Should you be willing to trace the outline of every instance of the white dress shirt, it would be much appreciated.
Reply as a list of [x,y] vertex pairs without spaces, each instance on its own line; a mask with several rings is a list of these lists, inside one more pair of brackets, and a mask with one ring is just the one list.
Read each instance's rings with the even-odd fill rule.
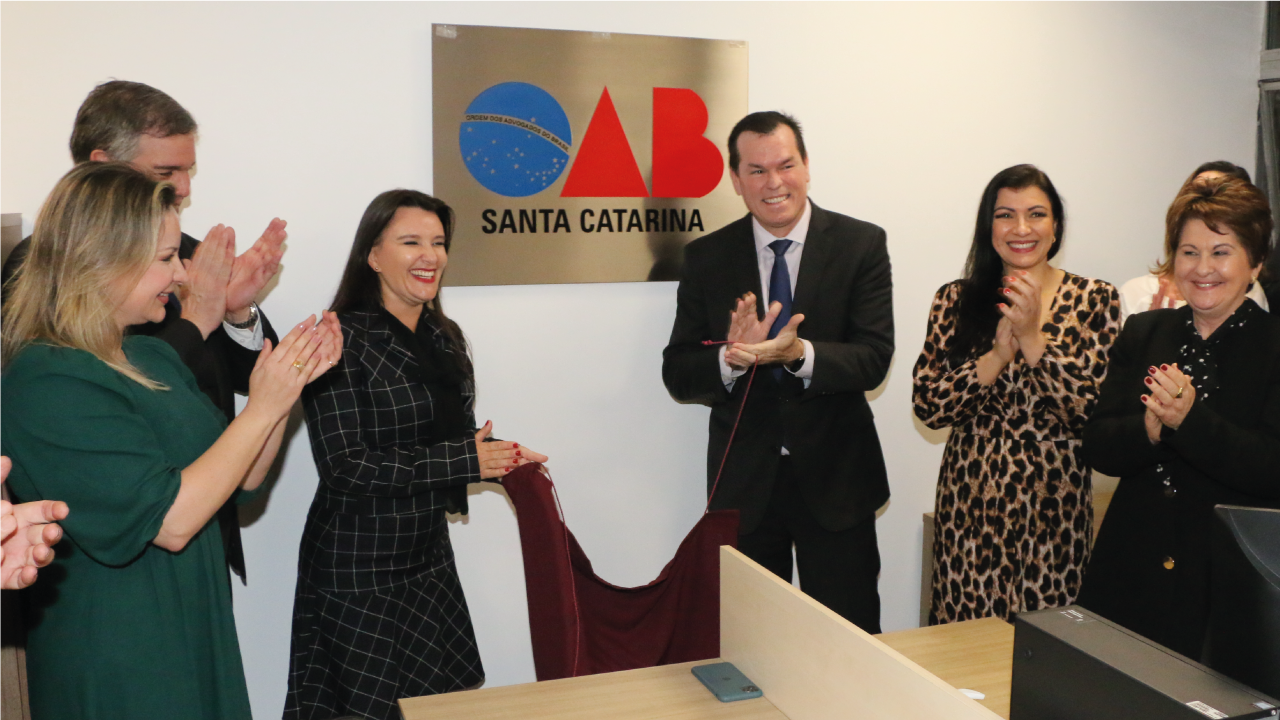
[[259,351],[264,347],[263,323],[262,323],[260,308],[257,320],[251,328],[240,329],[234,327],[224,320],[223,327],[228,336],[238,344],[250,350]]
[[[773,299],[768,296],[769,282],[777,256],[769,247],[770,243],[782,238],[774,235],[760,224],[756,218],[752,217],[753,238],[755,242],[764,306],[768,308]],[[806,199],[805,211],[791,232],[782,237],[792,240],[792,244],[784,254],[790,279],[793,301],[804,245],[812,214],[812,203]],[[800,339],[804,346],[804,361],[802,367],[793,374],[803,380],[804,387],[808,388],[812,378],[814,362],[814,348],[808,340]],[[747,370],[731,368],[726,361],[727,345],[722,345],[719,354],[719,360],[722,379],[727,389],[731,390],[737,378],[744,374]]]

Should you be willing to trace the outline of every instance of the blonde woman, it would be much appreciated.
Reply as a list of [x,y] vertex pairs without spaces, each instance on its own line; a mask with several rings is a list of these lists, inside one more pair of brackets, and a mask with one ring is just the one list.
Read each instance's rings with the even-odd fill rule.
[[125,335],[128,327],[163,318],[169,295],[187,278],[177,254],[180,234],[173,185],[155,182],[126,164],[84,163],[73,169],[57,184],[38,216],[28,256],[4,309],[1,447],[14,463],[8,483],[20,500],[58,499],[76,508],[62,524],[67,541],[30,595],[28,671],[32,712],[36,718],[250,718],[250,711],[226,579],[223,548],[213,515],[236,489],[256,489],[279,448],[285,418],[306,383],[321,375],[341,354],[336,317],[301,322],[273,349],[268,341],[251,376],[248,407],[228,426],[169,345],[153,338]]

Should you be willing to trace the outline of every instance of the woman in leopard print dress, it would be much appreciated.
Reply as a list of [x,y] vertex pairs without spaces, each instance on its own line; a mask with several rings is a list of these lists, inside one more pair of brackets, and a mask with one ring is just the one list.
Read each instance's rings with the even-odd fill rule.
[[1111,284],[1062,272],[1047,263],[1060,249],[1066,224],[1062,203],[1048,177],[1032,165],[1018,165],[995,175],[983,195],[964,278],[941,287],[933,301],[924,349],[914,368],[913,404],[916,415],[931,429],[951,428],[940,471],[937,489],[930,625],[992,616],[1008,619],[1016,613],[1073,603],[1078,593],[1092,537],[1091,471],[1080,456],[1081,435],[1105,373],[1107,355],[1119,329],[1118,293]]

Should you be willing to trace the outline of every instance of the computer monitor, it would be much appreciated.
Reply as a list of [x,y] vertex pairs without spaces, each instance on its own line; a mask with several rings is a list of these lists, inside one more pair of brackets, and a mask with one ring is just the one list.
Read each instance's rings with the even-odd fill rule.
[[1270,696],[1280,697],[1280,510],[1237,506],[1219,505],[1215,509],[1211,539],[1211,595],[1209,624],[1202,662],[1209,667]]

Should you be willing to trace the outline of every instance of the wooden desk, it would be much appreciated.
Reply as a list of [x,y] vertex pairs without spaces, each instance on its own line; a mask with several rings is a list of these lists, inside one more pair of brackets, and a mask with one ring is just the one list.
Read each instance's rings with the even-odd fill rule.
[[[428,718],[472,718],[479,720],[558,718],[566,720],[608,718],[620,720],[785,720],[785,716],[765,698],[720,704],[690,672],[690,667],[717,661],[707,661],[408,699],[400,701],[405,720],[424,720]],[[878,639],[953,686],[981,691],[987,698],[979,702],[1002,717],[1008,719],[1013,637],[1013,626],[994,618],[936,627],[914,629],[879,635]]]
[[[824,720],[831,717],[856,717],[862,720],[985,720],[1008,716],[1014,629],[1002,621],[991,619],[871,636],[735,551],[726,547],[720,549],[721,653],[764,690],[765,698],[721,704],[689,671],[692,666],[716,660],[400,700],[401,711],[406,720],[445,718],[539,718],[649,720]],[[986,700],[975,702],[956,690],[963,687],[986,693]]]
[[597,720],[604,718],[621,720],[788,720],[766,697],[721,704],[691,673],[690,667],[718,660],[696,662],[565,679],[407,699],[400,703],[405,720],[421,720],[445,718],[466,718],[470,720],[528,719]]
[[941,626],[920,628],[883,634],[876,638],[954,687],[976,690],[985,694],[986,698],[978,702],[1007,720],[1009,716],[1014,627],[1000,619],[988,618]]

